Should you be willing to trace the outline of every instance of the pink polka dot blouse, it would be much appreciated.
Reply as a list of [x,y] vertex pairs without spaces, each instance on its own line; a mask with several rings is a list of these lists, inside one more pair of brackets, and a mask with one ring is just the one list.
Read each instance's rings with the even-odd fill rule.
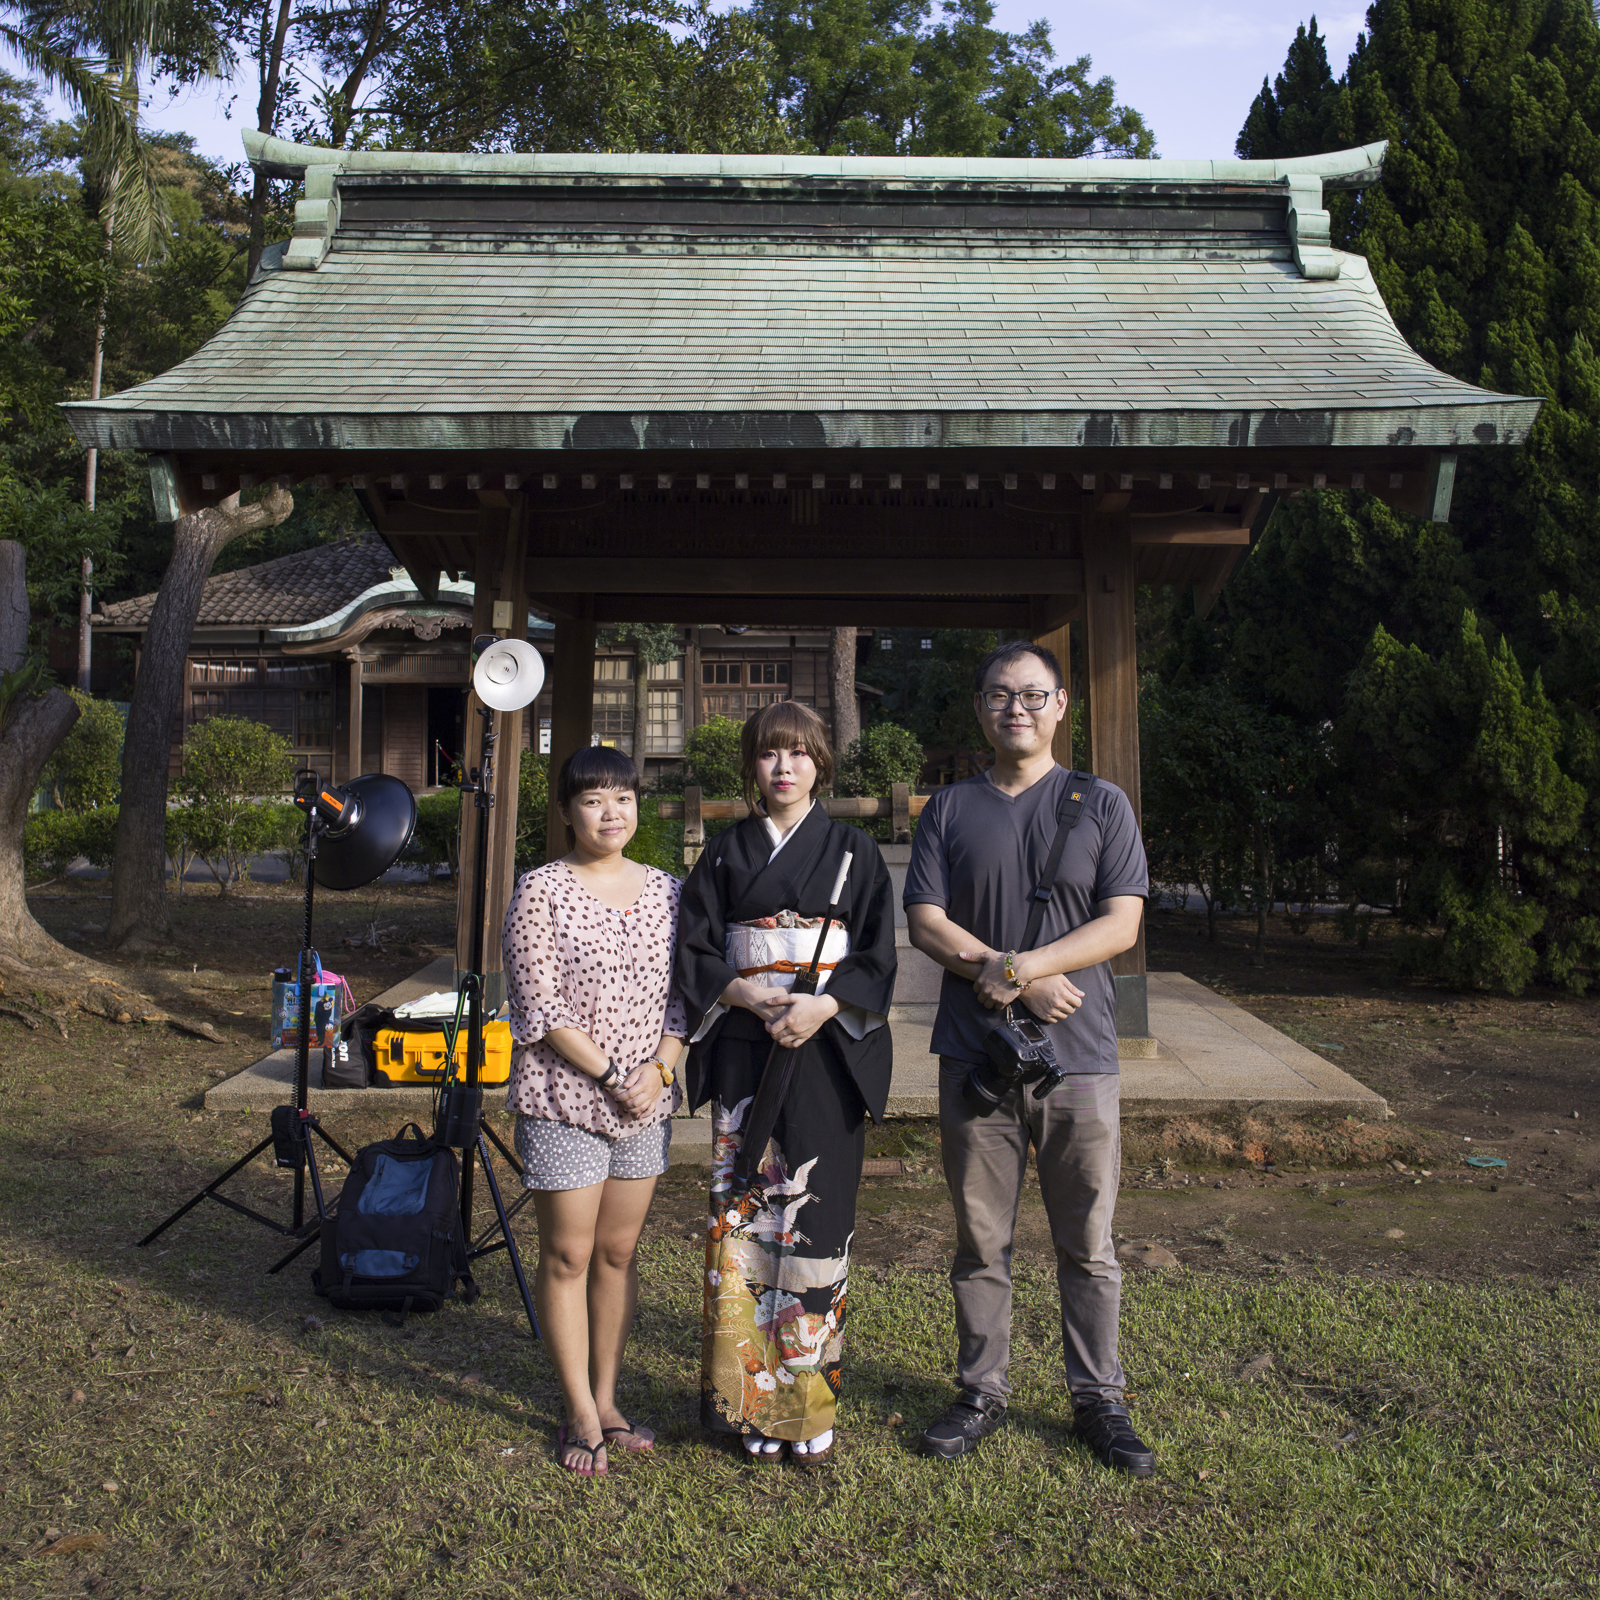
[[569,1065],[543,1040],[550,1030],[564,1027],[582,1030],[625,1071],[653,1057],[663,1034],[688,1037],[687,1018],[671,978],[680,889],[678,879],[651,867],[639,899],[624,911],[609,907],[589,893],[563,862],[553,862],[525,874],[516,887],[505,920],[502,939],[510,1024],[515,1046],[506,1107],[515,1113],[563,1122],[610,1138],[628,1135],[667,1119],[682,1103],[681,1080],[664,1089],[655,1104],[638,1118],[625,1113],[588,1075]]

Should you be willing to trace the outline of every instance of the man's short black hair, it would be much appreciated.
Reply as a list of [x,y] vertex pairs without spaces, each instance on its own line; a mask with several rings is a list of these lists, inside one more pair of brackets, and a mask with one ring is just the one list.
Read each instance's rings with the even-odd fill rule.
[[558,777],[556,798],[559,806],[566,808],[575,796],[590,790],[632,791],[638,797],[640,782],[639,770],[627,754],[613,747],[596,745],[581,747],[570,755],[563,764]]
[[988,676],[995,670],[1007,667],[1024,656],[1035,656],[1050,672],[1057,690],[1064,686],[1062,670],[1055,654],[1046,646],[1027,640],[1017,640],[1000,645],[984,656],[977,666],[974,681],[974,692],[979,694],[983,692]]

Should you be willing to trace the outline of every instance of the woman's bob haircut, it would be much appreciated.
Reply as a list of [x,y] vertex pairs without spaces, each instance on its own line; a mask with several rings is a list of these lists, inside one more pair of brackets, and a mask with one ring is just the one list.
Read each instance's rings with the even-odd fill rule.
[[804,747],[815,764],[817,775],[811,798],[832,785],[834,774],[834,758],[823,722],[814,710],[793,700],[781,700],[766,706],[744,723],[741,735],[741,774],[744,798],[754,810],[761,802],[755,779],[756,762],[763,752]]
[[[564,814],[576,797],[591,790],[631,791],[638,802],[641,779],[635,763],[624,753],[612,747],[597,745],[579,748],[564,761],[557,779],[556,798],[559,807]],[[565,830],[568,850],[574,848],[576,837],[569,821]]]

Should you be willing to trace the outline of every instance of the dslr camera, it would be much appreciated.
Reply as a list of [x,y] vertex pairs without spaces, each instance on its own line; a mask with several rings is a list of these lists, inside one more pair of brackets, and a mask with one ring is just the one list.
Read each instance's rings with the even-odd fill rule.
[[1033,1098],[1042,1100],[1069,1075],[1057,1062],[1052,1043],[1042,1025],[1030,1013],[1019,1018],[1008,1005],[1003,1022],[984,1036],[985,1062],[971,1067],[963,1083],[963,1095],[979,1116],[988,1116],[1018,1083],[1034,1083]]

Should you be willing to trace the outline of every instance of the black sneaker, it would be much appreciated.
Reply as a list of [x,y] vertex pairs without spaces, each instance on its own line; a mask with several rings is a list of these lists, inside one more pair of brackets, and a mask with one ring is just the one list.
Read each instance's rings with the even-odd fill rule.
[[1156,1467],[1154,1453],[1134,1432],[1126,1405],[1112,1401],[1096,1401],[1076,1408],[1074,1420],[1074,1434],[1088,1444],[1102,1464],[1138,1477],[1152,1476]]
[[1008,1403],[1001,1397],[973,1389],[965,1389],[941,1417],[922,1433],[922,1443],[927,1452],[945,1459],[956,1459],[975,1450],[979,1442],[997,1429],[1005,1419]]

